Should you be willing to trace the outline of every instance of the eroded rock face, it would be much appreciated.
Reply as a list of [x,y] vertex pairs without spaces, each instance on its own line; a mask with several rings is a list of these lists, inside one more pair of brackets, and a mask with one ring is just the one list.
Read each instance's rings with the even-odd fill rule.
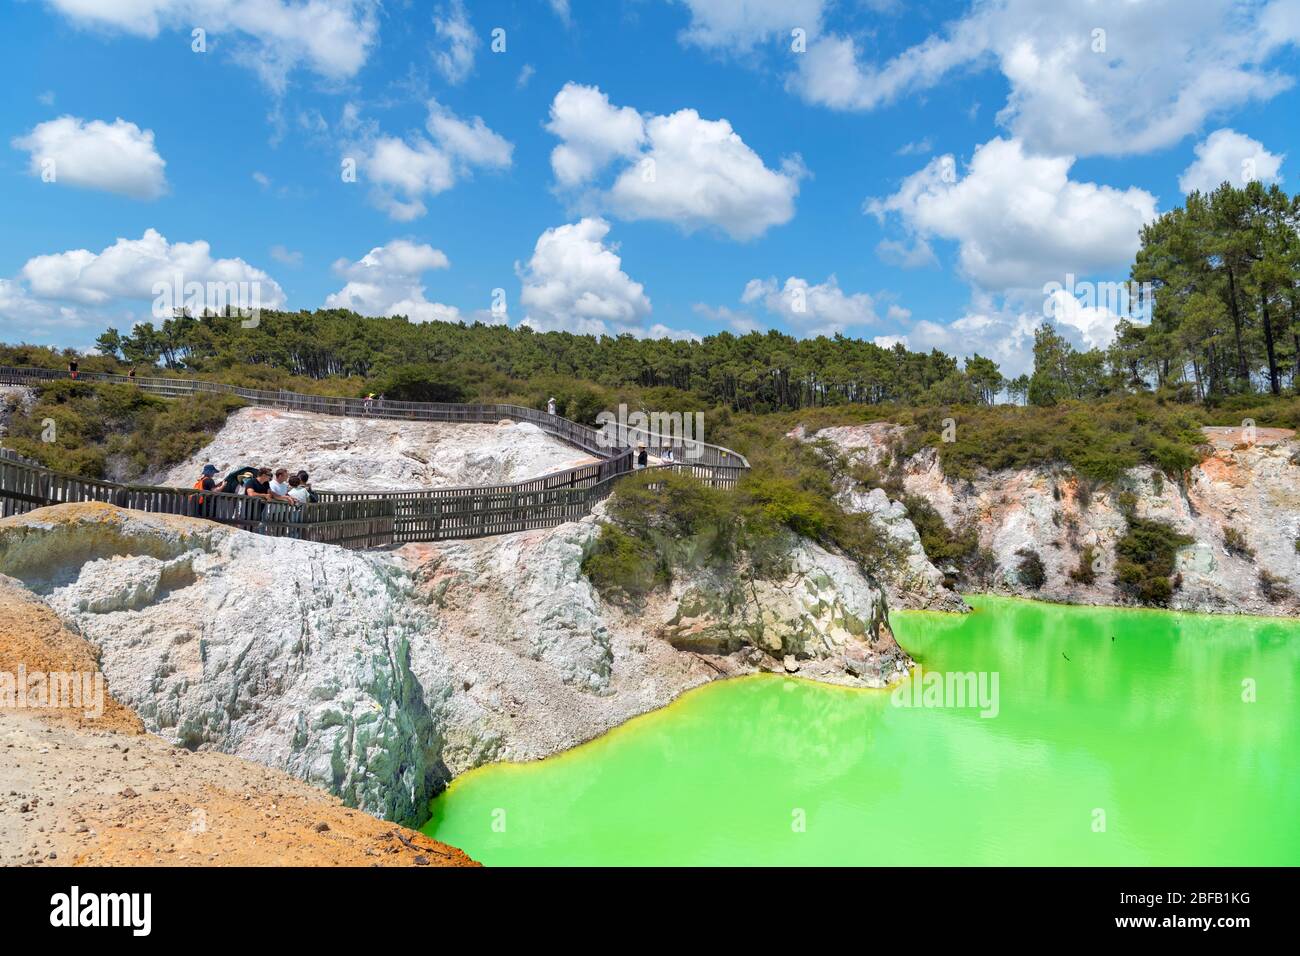
[[194,457],[157,477],[162,485],[190,487],[206,462],[213,462],[221,473],[247,464],[309,471],[314,487],[336,491],[370,491],[510,483],[544,475],[589,460],[584,454],[529,423],[460,424],[343,417],[258,407],[237,409],[209,444]]
[[[234,753],[316,783],[366,811],[407,823],[422,819],[429,797],[452,776],[488,761],[537,759],[581,743],[640,713],[662,706],[689,688],[721,677],[790,667],[815,678],[860,686],[884,686],[910,663],[883,624],[884,597],[849,561],[792,538],[787,578],[743,583],[714,572],[688,574],[635,615],[608,606],[581,573],[581,563],[599,531],[599,515],[549,529],[473,541],[408,546],[387,553],[358,553],[325,545],[260,536],[195,519],[139,514],[95,503],[48,508],[0,521],[0,573],[19,580],[95,646],[113,693],[139,714],[150,731],[189,747]],[[690,628],[719,639],[676,642]]]
[[[1119,494],[1133,494],[1137,517],[1164,521],[1196,541],[1178,552],[1176,570],[1182,579],[1170,605],[1176,609],[1236,613],[1294,615],[1300,612],[1300,562],[1295,543],[1300,531],[1300,469],[1292,460],[1300,451],[1292,432],[1262,429],[1251,443],[1236,429],[1206,429],[1210,455],[1191,471],[1185,487],[1147,467],[1133,468],[1114,486],[1092,491],[1065,469],[1039,468],[1003,471],[970,481],[947,478],[934,448],[924,449],[903,463],[902,478],[907,492],[926,498],[952,527],[970,521],[978,528],[981,546],[990,550],[998,563],[987,586],[996,591],[1071,603],[1120,604],[1126,601],[1116,588],[1114,546],[1128,527],[1119,507]],[[843,455],[879,466],[898,428],[887,423],[823,429],[807,440],[827,440]],[[1047,578],[1041,589],[1031,590],[1019,580],[1017,550],[1034,550],[1043,560]],[[1240,531],[1254,556],[1230,552],[1224,544],[1227,527]],[[1266,594],[1260,580],[1261,570],[1275,576],[1292,595]],[[1086,584],[1072,577],[1091,548],[1095,581]],[[855,511],[872,510],[861,492],[844,491],[844,503]],[[924,601],[916,592],[900,600],[907,607]]]
[[788,574],[779,580],[751,579],[713,570],[682,573],[672,584],[667,609],[671,616],[659,629],[659,635],[676,647],[713,653],[731,653],[749,645],[777,658],[822,658],[840,654],[855,643],[870,642],[884,619],[884,606],[878,590],[869,583],[851,561],[809,542],[791,538]]
[[450,676],[426,688],[412,676],[411,643],[428,627],[408,596],[410,579],[392,562],[327,546],[252,535],[193,520],[128,512],[102,505],[77,505],[43,509],[0,525],[0,568],[37,592],[100,651],[103,671],[119,697],[139,714],[150,730],[190,748],[206,747],[247,757],[327,787],[349,803],[396,820],[413,821],[421,816],[430,791],[447,774],[439,762],[438,722],[428,703],[445,692]]

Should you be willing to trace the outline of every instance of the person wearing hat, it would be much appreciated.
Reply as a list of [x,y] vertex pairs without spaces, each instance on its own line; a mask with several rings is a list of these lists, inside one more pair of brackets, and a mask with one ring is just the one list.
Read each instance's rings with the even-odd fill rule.
[[647,467],[648,461],[648,453],[645,445],[642,443],[638,445],[636,461],[638,469]]
[[203,466],[200,478],[193,483],[193,488],[205,491],[212,491],[216,490],[217,484],[215,480],[217,469],[213,464],[208,463]]
[[[218,484],[214,478],[218,471],[213,464],[208,463],[203,466],[201,476],[194,482],[193,487],[197,490],[208,492],[218,490]],[[190,503],[193,514],[197,514],[197,510],[205,504],[205,496],[201,494],[194,497]]]

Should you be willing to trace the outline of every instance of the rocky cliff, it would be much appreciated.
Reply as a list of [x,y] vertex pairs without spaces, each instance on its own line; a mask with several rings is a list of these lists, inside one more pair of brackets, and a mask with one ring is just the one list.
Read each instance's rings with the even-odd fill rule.
[[[1128,604],[1116,581],[1115,545],[1128,527],[1121,496],[1129,496],[1136,518],[1162,521],[1194,541],[1176,552],[1173,609],[1276,615],[1300,614],[1300,466],[1300,447],[1291,431],[1260,428],[1250,435],[1238,429],[1207,428],[1203,460],[1181,481],[1168,478],[1147,467],[1131,469],[1113,484],[1094,488],[1065,469],[1048,466],[986,474],[970,482],[946,476],[936,449],[927,448],[892,466],[906,492],[926,498],[952,528],[972,523],[995,564],[986,579],[974,588],[1071,603]],[[824,429],[810,436],[800,432],[793,437],[825,442],[848,459],[877,468],[890,467],[891,443],[900,429],[886,422]],[[943,584],[944,571],[913,553],[902,579],[892,583],[899,606],[937,606],[955,597]],[[839,499],[850,511],[887,512],[894,507],[881,489],[867,490],[846,477],[840,480]],[[1042,558],[1046,580],[1034,590],[1020,580],[1018,552],[1033,551]],[[1087,584],[1073,575],[1087,555],[1094,579]],[[900,538],[908,538],[906,517],[893,517]]]
[[885,626],[883,597],[848,560],[792,537],[785,578],[742,583],[708,571],[683,576],[636,615],[605,604],[581,572],[581,561],[597,537],[599,515],[550,529],[466,542],[411,546],[384,553],[357,553],[330,546],[264,537],[198,520],[123,511],[103,504],[63,505],[0,521],[0,572],[20,582],[95,647],[114,696],[139,714],[148,730],[188,748],[233,753],[322,786],[352,805],[399,822],[418,822],[432,793],[454,775],[488,761],[536,759],[576,745],[707,680],[771,668],[858,686],[884,686],[909,664]]

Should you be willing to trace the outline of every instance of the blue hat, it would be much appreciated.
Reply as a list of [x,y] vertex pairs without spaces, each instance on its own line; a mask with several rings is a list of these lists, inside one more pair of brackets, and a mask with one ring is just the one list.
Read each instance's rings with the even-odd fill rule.
[[217,473],[217,468],[213,464],[209,463],[203,466],[202,473],[205,475],[213,475]]

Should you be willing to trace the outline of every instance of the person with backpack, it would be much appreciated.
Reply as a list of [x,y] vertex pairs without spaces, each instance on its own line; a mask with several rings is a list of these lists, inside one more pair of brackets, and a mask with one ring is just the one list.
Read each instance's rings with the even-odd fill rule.
[[[194,482],[192,487],[197,490],[209,492],[214,492],[218,490],[218,484],[215,478],[217,471],[215,465],[208,463],[203,466],[200,477]],[[192,497],[195,506],[194,511],[196,515],[201,511],[207,500],[203,494]]]
[[311,488],[308,471],[300,470],[297,474],[302,487],[306,489],[309,503],[316,503],[320,501],[319,497]]
[[216,491],[218,486],[214,476],[218,473],[214,464],[208,463],[203,466],[200,477],[193,483],[193,488],[205,491]]
[[288,496],[300,505],[310,503],[312,497],[310,491],[298,475],[293,475],[288,477]]
[[78,361],[74,358],[71,358],[68,363],[68,367],[70,378],[74,381],[78,379],[79,369]]

